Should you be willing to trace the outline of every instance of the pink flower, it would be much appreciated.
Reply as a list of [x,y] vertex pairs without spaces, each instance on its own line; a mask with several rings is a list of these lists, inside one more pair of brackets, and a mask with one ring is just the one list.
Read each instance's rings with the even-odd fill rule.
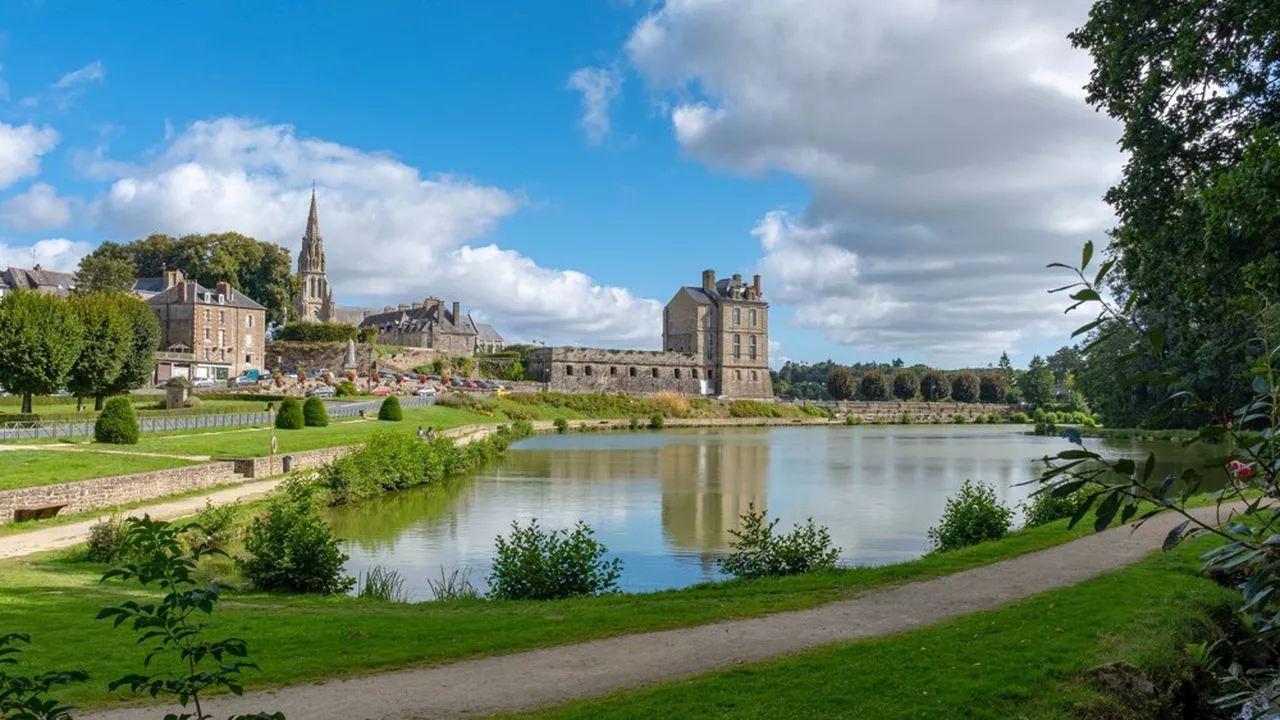
[[1232,460],[1227,466],[1228,472],[1237,477],[1250,477],[1253,473],[1252,467],[1248,464],[1239,460]]

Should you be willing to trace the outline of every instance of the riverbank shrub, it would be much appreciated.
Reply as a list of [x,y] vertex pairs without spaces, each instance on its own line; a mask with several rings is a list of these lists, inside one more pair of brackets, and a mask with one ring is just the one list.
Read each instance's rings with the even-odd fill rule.
[[1024,412],[1019,411],[1012,414],[1013,415],[1009,418],[1009,422],[1015,424],[1027,424],[1031,423],[1031,418]]
[[109,518],[98,522],[91,526],[89,532],[85,557],[89,562],[106,564],[118,561],[121,550],[121,541],[124,531],[124,521],[118,516],[114,515]]
[[633,431],[639,429],[641,425],[640,419],[634,415],[629,418],[628,425],[629,429]]
[[663,391],[658,393],[653,397],[652,402],[656,411],[667,417],[686,418],[693,416],[693,408],[689,399],[682,395],[676,393]]
[[568,421],[562,417],[558,417],[553,420],[553,425],[557,433],[562,434],[567,433],[568,429]]
[[506,600],[551,600],[616,592],[622,564],[619,558],[606,559],[608,548],[594,538],[594,531],[584,522],[578,522],[572,531],[565,529],[550,531],[542,529],[535,518],[525,527],[513,521],[510,536],[497,536],[492,571],[488,579],[490,598]]
[[317,397],[309,397],[303,404],[304,424],[308,427],[326,427],[329,423],[329,418],[323,401]]
[[756,511],[754,504],[750,504],[747,512],[740,517],[740,528],[729,531],[734,539],[730,541],[730,554],[719,561],[720,569],[727,574],[742,578],[778,577],[834,569],[840,552],[834,547],[827,528],[814,525],[813,518],[808,518],[804,525],[796,524],[791,532],[781,535],[773,534],[780,519],[769,520],[765,511]]
[[314,493],[304,482],[295,480],[287,482],[284,489],[269,499],[264,514],[254,518],[245,536],[244,548],[248,556],[239,560],[242,573],[257,588],[264,591],[303,594],[332,594],[349,591],[356,581],[343,573],[343,567],[348,558],[341,550],[328,524],[320,514]]
[[781,417],[783,414],[780,408],[775,404],[754,400],[734,400],[729,403],[728,412],[729,416],[735,418],[760,417]]
[[398,397],[394,395],[390,395],[381,403],[378,414],[378,420],[385,421],[398,422],[403,420],[403,411]]
[[966,480],[956,495],[948,499],[942,516],[938,524],[927,531],[928,540],[935,551],[944,552],[1002,538],[1011,528],[1013,511],[999,502],[994,487],[985,483]]
[[650,417],[649,424],[649,428],[655,430],[660,430],[664,428],[665,424],[664,418],[660,413],[655,413]]
[[457,568],[447,573],[442,565],[439,579],[427,577],[426,581],[434,599],[438,601],[467,600],[473,600],[481,597],[480,591],[472,582],[470,576],[470,570],[466,568]]
[[296,398],[286,397],[281,403],[275,419],[275,427],[279,429],[303,429],[305,425],[305,419],[301,405]]
[[335,388],[335,397],[353,397],[358,395],[358,389],[354,382],[348,379],[338,382]]
[[1024,519],[1024,527],[1028,528],[1041,526],[1057,520],[1073,517],[1076,511],[1088,496],[1083,491],[1079,490],[1063,495],[1055,495],[1052,491],[1039,491],[1021,505]]
[[356,587],[356,594],[358,598],[390,602],[408,602],[408,594],[404,589],[405,580],[398,571],[386,568],[381,565],[376,565],[359,576]]
[[214,505],[210,499],[206,499],[205,507],[197,515],[194,522],[185,529],[183,536],[186,546],[194,553],[204,554],[210,551],[225,551],[234,538],[240,507],[239,500],[227,505]]
[[845,425],[852,426],[862,425],[863,421],[860,416],[849,414],[845,419]]
[[110,444],[138,444],[140,437],[140,430],[135,409],[130,397],[118,396],[107,400],[94,425],[94,438],[96,442]]

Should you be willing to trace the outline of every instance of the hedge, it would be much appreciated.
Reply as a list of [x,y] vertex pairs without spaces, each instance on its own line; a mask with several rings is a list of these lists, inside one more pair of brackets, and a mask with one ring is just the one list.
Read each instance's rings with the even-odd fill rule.
[[95,423],[94,430],[95,440],[100,443],[117,444],[138,444],[140,437],[140,431],[135,410],[132,402],[128,397],[118,396],[107,400]]
[[303,410],[301,405],[296,398],[290,397],[286,397],[281,403],[275,419],[275,427],[279,429],[302,429],[306,426]]
[[326,427],[329,423],[329,418],[323,401],[317,397],[311,397],[306,399],[303,405],[304,424],[309,427]]

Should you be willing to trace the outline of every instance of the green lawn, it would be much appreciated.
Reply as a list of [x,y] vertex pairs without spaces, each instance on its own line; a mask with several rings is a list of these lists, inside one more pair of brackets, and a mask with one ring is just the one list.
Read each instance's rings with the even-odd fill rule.
[[[1002,541],[904,564],[764,581],[708,584],[682,590],[551,602],[432,602],[409,605],[349,599],[252,595],[233,597],[216,611],[210,632],[245,637],[263,671],[247,678],[251,687],[284,684],[381,669],[439,663],[620,634],[671,628],[810,607],[888,585],[940,576],[1058,544],[1086,532],[1082,527],[1070,532],[1060,523],[1010,535]],[[100,607],[139,593],[96,581],[101,569],[71,560],[72,550],[52,556],[0,563],[0,607],[4,607],[2,632],[18,631],[31,633],[34,643],[22,656],[26,669],[84,668],[94,681],[68,689],[64,696],[80,704],[100,705],[113,699],[106,691],[107,681],[141,667],[142,650],[134,645],[129,632],[93,619]]]
[[1156,717],[1149,709],[1128,707],[1119,698],[1102,696],[1084,680],[1084,672],[1100,664],[1119,661],[1131,663],[1154,674],[1186,672],[1184,645],[1205,639],[1209,608],[1221,607],[1239,596],[1198,575],[1200,544],[1157,555],[1137,565],[1081,584],[1038,595],[996,610],[968,615],[917,631],[807,653],[797,657],[718,672],[693,679],[534,712],[520,717],[597,719],[651,717],[712,718],[855,718],[859,720],[901,720],[920,718],[1129,718]]
[[[201,407],[176,410],[157,409],[157,404],[164,400],[164,394],[133,394],[131,397],[136,410],[140,416],[154,417],[235,412],[248,412],[265,410],[266,402],[237,399],[233,396],[201,398]],[[92,399],[86,399],[84,411],[76,411],[77,403],[76,398],[51,396],[33,398],[33,411],[43,420],[90,420],[96,417]],[[18,396],[0,397],[0,422],[4,422],[6,414],[20,413],[22,397]]]
[[185,466],[194,463],[180,459],[130,455],[72,450],[17,450],[0,452],[0,490],[20,488]]

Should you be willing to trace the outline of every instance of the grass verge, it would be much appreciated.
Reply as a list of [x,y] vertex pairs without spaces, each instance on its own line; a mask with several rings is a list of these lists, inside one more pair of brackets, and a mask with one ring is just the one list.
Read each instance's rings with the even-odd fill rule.
[[99,452],[51,449],[47,450],[17,450],[0,452],[0,490],[7,490],[118,475],[187,466],[195,463],[184,459]]

